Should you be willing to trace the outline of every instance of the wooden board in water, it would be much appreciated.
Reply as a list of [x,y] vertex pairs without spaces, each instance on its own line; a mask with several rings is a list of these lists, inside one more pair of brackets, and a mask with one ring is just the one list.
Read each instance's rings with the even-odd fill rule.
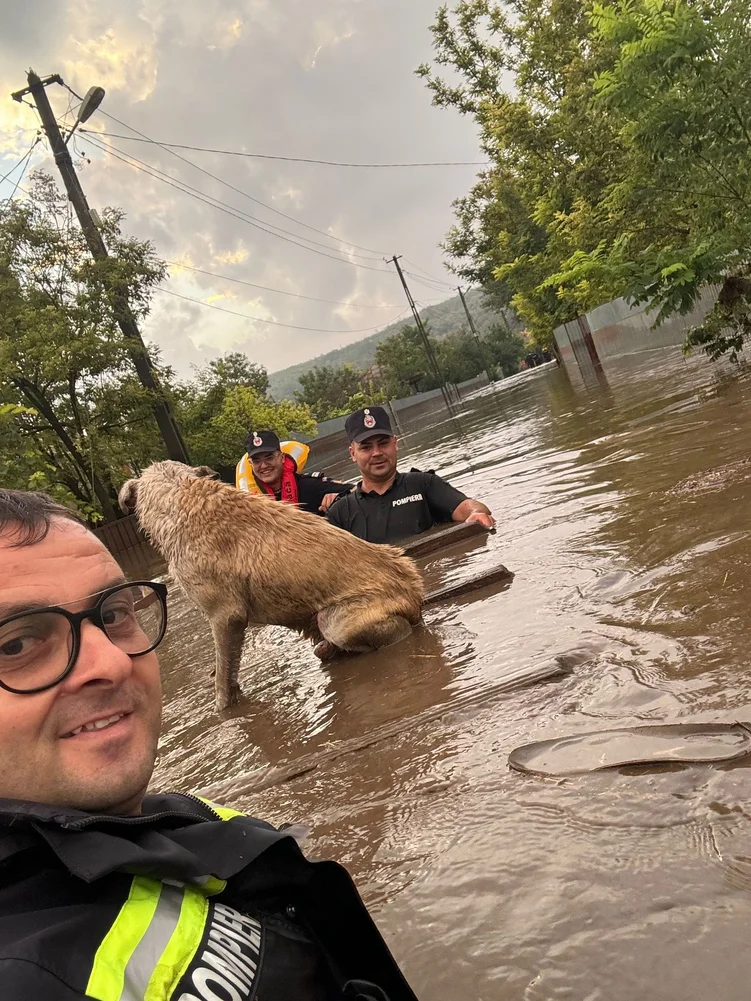
[[485,587],[513,580],[514,574],[503,565],[498,565],[479,573],[463,581],[437,588],[427,593],[424,603],[428,607],[442,601],[459,598]]
[[489,530],[477,522],[470,523],[457,523],[433,532],[424,533],[406,540],[400,546],[407,555],[414,559],[420,558],[443,549],[452,544],[482,535],[489,534]]

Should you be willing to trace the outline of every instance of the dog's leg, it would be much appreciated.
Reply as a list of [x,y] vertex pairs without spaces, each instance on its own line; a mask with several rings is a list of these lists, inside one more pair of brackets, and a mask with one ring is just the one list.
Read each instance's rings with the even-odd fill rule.
[[220,618],[212,619],[211,624],[216,653],[215,694],[217,710],[223,710],[236,703],[240,699],[241,689],[237,681],[247,621],[247,617],[225,615]]
[[331,659],[340,651],[351,653],[361,653],[387,646],[405,639],[412,632],[412,626],[406,617],[398,614],[385,614],[379,610],[377,602],[367,603],[360,601],[350,601],[322,611],[318,616],[318,624],[327,646],[319,644],[315,651],[323,659]]

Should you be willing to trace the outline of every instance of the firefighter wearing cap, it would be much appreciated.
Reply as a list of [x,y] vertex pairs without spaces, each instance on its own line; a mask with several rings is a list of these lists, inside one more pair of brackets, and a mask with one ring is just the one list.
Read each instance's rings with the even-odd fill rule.
[[251,431],[245,442],[246,450],[256,491],[277,500],[298,505],[304,510],[316,514],[325,514],[331,504],[341,495],[352,490],[351,484],[339,483],[318,472],[307,474],[298,471],[296,458],[286,450],[284,452],[279,438],[273,430]]
[[350,456],[359,469],[363,478],[352,491],[336,500],[328,510],[328,521],[371,543],[393,543],[421,533],[440,523],[461,522],[478,522],[490,529],[496,522],[485,504],[468,497],[434,473],[415,470],[406,473],[397,471],[397,442],[386,410],[378,405],[354,412],[348,417],[345,426],[350,443]]

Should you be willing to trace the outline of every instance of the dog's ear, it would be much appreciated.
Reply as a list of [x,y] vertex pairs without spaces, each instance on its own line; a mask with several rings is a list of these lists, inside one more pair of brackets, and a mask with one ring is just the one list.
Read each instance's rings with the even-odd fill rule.
[[203,478],[220,479],[220,474],[209,466],[201,465],[202,466],[193,467],[193,472],[196,478]]
[[121,510],[126,514],[130,514],[134,513],[136,509],[138,488],[139,484],[138,479],[129,479],[121,488],[118,495],[118,500]]

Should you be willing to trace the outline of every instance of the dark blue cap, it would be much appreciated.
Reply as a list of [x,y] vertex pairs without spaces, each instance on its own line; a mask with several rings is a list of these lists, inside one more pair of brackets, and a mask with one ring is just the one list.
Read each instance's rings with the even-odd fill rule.
[[356,411],[348,416],[345,423],[345,428],[349,441],[359,443],[370,437],[381,435],[394,436],[388,413],[385,408],[378,406],[372,406]]
[[264,452],[274,452],[280,450],[280,440],[277,434],[272,430],[264,430],[262,431],[251,431],[245,441],[246,451],[249,457]]

